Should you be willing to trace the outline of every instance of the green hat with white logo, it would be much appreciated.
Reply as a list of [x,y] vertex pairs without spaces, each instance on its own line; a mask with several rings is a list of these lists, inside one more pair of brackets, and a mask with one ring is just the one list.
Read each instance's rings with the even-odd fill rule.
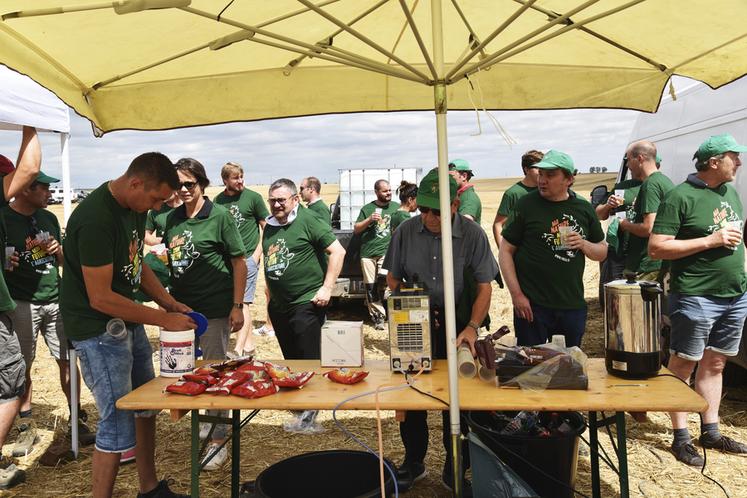
[[692,159],[696,159],[700,163],[705,163],[710,158],[728,152],[747,152],[747,146],[738,144],[732,135],[728,134],[712,136],[704,142],[703,142],[695,153]]
[[577,171],[575,168],[572,158],[565,153],[554,150],[551,150],[546,153],[541,161],[536,164],[536,168],[549,170],[552,169],[561,169],[566,171],[572,175],[575,175]]
[[41,171],[40,171],[38,175],[34,181],[37,183],[48,184],[56,183],[60,181],[59,179],[50,176]]
[[[434,168],[427,173],[425,177],[421,181],[418,190],[416,201],[417,205],[433,209],[440,209],[439,194],[438,169]],[[457,196],[457,184],[455,179],[449,174],[449,180],[450,200],[453,201]]]

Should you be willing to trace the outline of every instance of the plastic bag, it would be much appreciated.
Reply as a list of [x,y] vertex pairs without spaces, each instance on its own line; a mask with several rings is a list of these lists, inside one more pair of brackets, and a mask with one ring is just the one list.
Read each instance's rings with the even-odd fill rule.
[[588,389],[588,378],[586,374],[586,355],[579,347],[563,348],[550,343],[535,347],[534,351],[545,350],[549,353],[547,358],[526,371],[517,375],[507,382],[501,382],[502,386],[517,386],[523,389],[535,391],[543,391],[547,389],[560,389],[583,390]]
[[303,411],[296,411],[292,412],[293,416],[291,419],[284,422],[283,427],[286,432],[306,434],[312,434],[324,432],[323,426],[315,421],[318,413],[318,410],[305,410]]

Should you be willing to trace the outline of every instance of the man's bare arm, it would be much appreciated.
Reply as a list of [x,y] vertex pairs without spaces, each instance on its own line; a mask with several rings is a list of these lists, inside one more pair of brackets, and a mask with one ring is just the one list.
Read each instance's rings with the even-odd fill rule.
[[3,178],[3,187],[4,197],[7,201],[14,197],[24,189],[31,185],[39,174],[42,156],[40,142],[35,128],[24,126],[23,129],[22,141],[16,163],[16,169]]

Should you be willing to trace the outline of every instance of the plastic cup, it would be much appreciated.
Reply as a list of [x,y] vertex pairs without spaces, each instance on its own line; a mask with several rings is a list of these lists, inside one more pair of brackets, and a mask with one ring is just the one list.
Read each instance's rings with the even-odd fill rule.
[[375,208],[375,213],[380,216],[381,216],[382,212],[382,208]]
[[[726,227],[727,227],[733,230],[736,230],[741,232],[743,228],[743,221],[741,220],[738,220],[734,221],[728,221]],[[726,246],[730,249],[734,251],[736,250],[738,246]]]
[[573,228],[570,226],[559,226],[558,229],[560,237],[560,244],[559,249],[568,249],[568,238],[569,234],[573,232]]
[[14,246],[6,246],[5,249],[5,262],[4,267],[7,271],[8,270],[12,267],[10,257],[15,253],[16,249]]

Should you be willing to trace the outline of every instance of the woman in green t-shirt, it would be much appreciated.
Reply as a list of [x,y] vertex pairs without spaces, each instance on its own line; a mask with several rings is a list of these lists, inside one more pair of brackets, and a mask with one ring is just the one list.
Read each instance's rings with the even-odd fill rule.
[[403,222],[410,218],[417,209],[416,199],[418,190],[418,186],[403,179],[397,191],[400,201],[400,207],[391,217],[391,229],[393,231]]
[[[203,165],[191,158],[182,158],[175,165],[180,184],[177,192],[183,204],[172,211],[167,217],[164,230],[164,242],[167,246],[170,266],[170,287],[172,295],[208,318],[208,328],[198,340],[205,359],[225,359],[230,333],[239,330],[243,324],[243,299],[246,276],[245,249],[237,227],[229,211],[221,206],[213,204],[203,193],[209,184]],[[220,447],[226,437],[228,426],[220,423],[213,430],[212,441],[207,450],[206,456],[214,455],[203,469],[216,470],[227,460],[226,446]],[[202,438],[206,438],[209,427],[206,423],[200,430]]]

